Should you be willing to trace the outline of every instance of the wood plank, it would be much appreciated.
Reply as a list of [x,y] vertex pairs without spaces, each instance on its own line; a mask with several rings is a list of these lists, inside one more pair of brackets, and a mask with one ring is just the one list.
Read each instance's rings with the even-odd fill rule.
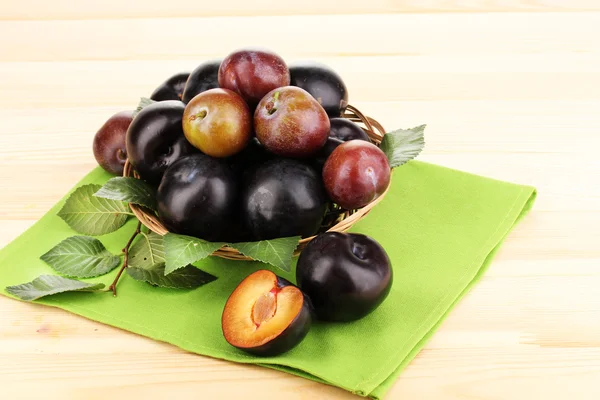
[[[453,56],[412,59],[408,57],[374,58],[370,63],[356,59],[327,59],[328,63],[343,77],[349,89],[350,101],[355,104],[359,102],[399,101],[460,100],[539,100],[592,101],[597,99],[597,94],[600,89],[600,70],[588,70],[585,62],[577,63],[578,57],[561,68],[553,67],[537,72],[525,69],[516,70],[512,63],[497,64],[494,69],[491,62],[478,60],[482,67],[476,70],[473,63]],[[155,87],[176,71],[192,69],[198,62],[163,63],[129,62],[14,62],[0,63],[0,74],[3,78],[0,88],[5,95],[0,98],[0,106],[5,108],[42,107],[77,107],[102,105],[108,107],[136,107],[141,96],[149,96]],[[555,57],[538,56],[514,57],[518,60],[536,62],[540,65],[560,65],[563,54]],[[438,62],[456,66],[456,70],[442,71],[426,70]],[[583,56],[580,61],[590,60],[591,66],[598,65],[599,51],[597,56],[591,57]],[[464,71],[458,71],[462,64]]]
[[[222,56],[237,48],[247,46],[260,46],[270,48],[287,58],[297,57],[306,58],[353,55],[376,56],[448,54],[446,55],[471,54],[483,55],[513,53],[586,53],[599,51],[600,13],[543,13],[539,14],[517,13],[484,14],[453,14],[450,18],[443,14],[347,15],[315,16],[181,18],[177,19],[127,19],[93,20],[8,21],[0,23],[0,37],[12,39],[3,42],[0,61],[107,60],[161,60],[202,59]],[[230,25],[236,29],[223,29]],[[303,29],[289,29],[295,26]]]
[[481,2],[477,1],[437,0],[373,0],[366,2],[362,0],[327,1],[317,0],[306,0],[299,2],[275,2],[267,0],[255,0],[251,2],[239,0],[223,2],[191,2],[184,0],[174,0],[167,2],[156,0],[132,0],[125,2],[118,0],[107,0],[99,2],[91,0],[82,0],[74,2],[70,0],[54,0],[51,7],[47,7],[47,2],[40,0],[22,0],[0,10],[0,19],[10,20],[83,19],[132,18],[146,18],[150,17],[167,18],[222,16],[293,15],[397,13],[460,13],[483,12],[557,12],[592,11],[600,10],[600,5],[594,0],[496,0]]

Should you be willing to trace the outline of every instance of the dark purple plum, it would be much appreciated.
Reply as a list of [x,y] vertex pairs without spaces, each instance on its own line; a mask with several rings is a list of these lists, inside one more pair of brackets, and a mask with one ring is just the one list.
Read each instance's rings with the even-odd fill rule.
[[209,241],[221,241],[226,239],[233,227],[236,202],[238,191],[235,176],[231,168],[224,160],[215,158],[199,153],[179,159],[166,170],[158,189],[157,197],[159,218],[170,232],[196,237]]
[[365,131],[359,126],[355,123],[345,118],[330,118],[330,131],[329,136],[332,137],[337,138],[343,141],[356,140],[362,140],[370,142],[371,141],[369,137]]
[[277,158],[262,164],[248,174],[241,199],[241,208],[245,223],[253,236],[254,240],[265,240],[283,237],[298,236],[306,237],[315,234],[319,228],[326,210],[328,199],[320,176],[314,168],[297,160]]
[[183,89],[182,101],[187,104],[193,98],[198,94],[211,89],[217,88],[219,87],[218,80],[218,71],[222,60],[210,60],[201,64],[191,72],[188,79],[184,91]]
[[315,313],[319,319],[327,321],[353,321],[364,317],[379,307],[389,294],[393,281],[393,274],[389,257],[381,245],[373,239],[365,235],[353,233],[327,232],[319,235],[308,244],[299,257],[296,272],[297,285],[311,299]]
[[276,157],[275,155],[267,151],[260,143],[257,138],[253,137],[249,142],[248,146],[239,153],[227,159],[238,176],[242,178],[247,176],[258,166]]
[[165,170],[178,159],[186,155],[198,152],[186,139],[183,132],[182,119],[185,108],[185,104],[180,101],[172,100],[166,100],[149,105],[139,112],[129,127],[126,138],[126,147],[129,160],[144,181],[157,185],[160,181]]
[[187,80],[189,76],[189,72],[181,72],[170,77],[154,90],[150,97],[153,101],[177,100],[181,100],[183,95],[184,89],[186,85]]
[[341,77],[333,70],[327,66],[322,64],[308,61],[301,61],[289,65],[290,75],[290,85],[299,87],[310,93],[321,105],[330,117],[340,117],[348,105],[348,91],[346,86]]

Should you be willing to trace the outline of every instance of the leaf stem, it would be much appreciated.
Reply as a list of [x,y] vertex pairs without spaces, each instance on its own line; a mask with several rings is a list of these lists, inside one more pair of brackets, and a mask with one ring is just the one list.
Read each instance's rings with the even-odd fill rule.
[[114,280],[107,290],[113,292],[113,296],[116,297],[117,295],[117,285],[121,276],[126,268],[128,267],[128,262],[129,250],[131,246],[137,235],[141,233],[141,226],[142,226],[141,222],[138,222],[137,228],[129,240],[126,245],[122,250],[124,257],[123,265],[122,266]]

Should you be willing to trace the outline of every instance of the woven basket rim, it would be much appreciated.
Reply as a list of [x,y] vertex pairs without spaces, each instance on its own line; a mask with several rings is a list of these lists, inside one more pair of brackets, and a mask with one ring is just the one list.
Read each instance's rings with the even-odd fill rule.
[[[345,112],[342,117],[359,124],[369,137],[373,141],[378,144],[382,141],[385,131],[382,125],[375,119],[365,115],[352,105],[348,105]],[[344,232],[348,230],[357,222],[362,219],[380,202],[381,202],[389,190],[390,184],[384,193],[363,207],[355,210],[340,212],[341,217],[335,224],[326,230],[326,232]],[[153,232],[162,236],[168,233],[168,231],[159,219],[157,215],[148,209],[130,202],[129,206],[134,214],[143,225]],[[252,261],[252,259],[244,255],[237,250],[227,245],[212,253],[212,255],[227,259],[237,260]],[[299,255],[306,245],[319,234],[300,239],[293,256]],[[124,168],[123,177],[131,177],[140,179],[127,158]]]

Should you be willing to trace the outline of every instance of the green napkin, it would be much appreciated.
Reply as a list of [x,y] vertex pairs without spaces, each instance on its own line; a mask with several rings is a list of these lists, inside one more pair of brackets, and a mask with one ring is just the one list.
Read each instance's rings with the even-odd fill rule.
[[[119,285],[119,295],[116,299],[108,293],[65,293],[39,300],[41,304],[58,307],[94,320],[173,344],[191,352],[242,363],[259,364],[339,387],[363,396],[382,398],[408,363],[413,359],[455,304],[482,275],[499,245],[514,225],[532,206],[536,193],[534,188],[498,181],[416,161],[412,161],[394,170],[391,188],[384,200],[351,230],[372,236],[384,246],[393,262],[394,282],[389,298],[373,313],[358,322],[330,324],[315,323],[305,340],[290,352],[274,358],[259,358],[248,355],[230,346],[223,338],[220,323],[222,309],[233,288],[248,274],[266,266],[257,262],[238,262],[211,257],[199,263],[203,269],[218,276],[218,280],[192,291],[155,288],[124,276]],[[0,252],[0,293],[7,286],[27,282],[40,275],[54,272],[38,257],[74,232],[56,214],[63,204],[64,198],[38,222]],[[135,220],[130,220],[122,230],[99,238],[109,250],[117,254],[135,229]],[[77,186],[89,183],[103,183],[110,177],[98,168],[85,177]],[[111,284],[112,274],[91,280]],[[275,272],[294,282],[294,275]]]

